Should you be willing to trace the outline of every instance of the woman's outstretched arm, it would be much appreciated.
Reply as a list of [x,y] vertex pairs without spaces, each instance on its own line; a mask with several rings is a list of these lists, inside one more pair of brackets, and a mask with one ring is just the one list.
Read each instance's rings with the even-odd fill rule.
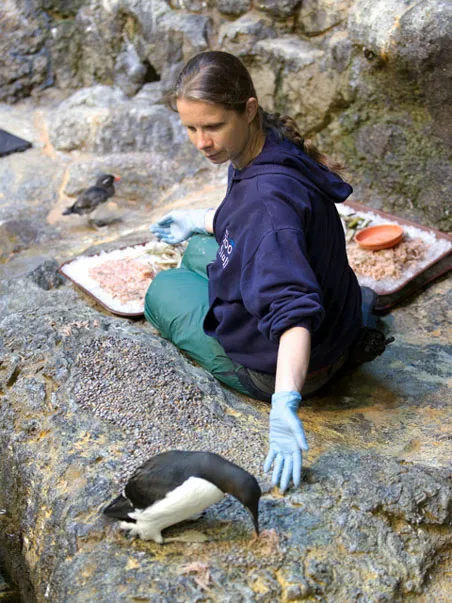
[[279,344],[276,375],[275,392],[288,391],[294,390],[298,392],[301,392],[307,374],[310,357],[311,345],[311,335],[309,330],[303,327],[293,327],[283,333],[280,339]]

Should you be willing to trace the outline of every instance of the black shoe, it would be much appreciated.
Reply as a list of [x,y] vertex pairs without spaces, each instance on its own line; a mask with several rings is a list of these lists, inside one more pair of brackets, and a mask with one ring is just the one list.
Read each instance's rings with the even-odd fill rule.
[[394,337],[386,338],[382,332],[376,329],[367,327],[363,327],[357,339],[352,346],[349,357],[350,363],[353,365],[359,365],[373,360],[383,353],[388,345],[394,341]]

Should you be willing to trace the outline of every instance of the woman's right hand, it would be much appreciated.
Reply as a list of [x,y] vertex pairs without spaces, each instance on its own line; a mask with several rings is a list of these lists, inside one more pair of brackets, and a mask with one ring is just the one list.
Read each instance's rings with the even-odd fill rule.
[[209,209],[199,209],[197,210],[176,210],[164,215],[159,221],[149,227],[149,230],[156,235],[158,239],[166,243],[173,244],[179,243],[189,238],[194,234],[208,234],[205,222],[205,216]]
[[298,391],[285,391],[272,394],[272,407],[270,413],[270,448],[264,466],[264,471],[268,472],[273,464],[272,484],[280,487],[281,492],[286,491],[292,479],[295,487],[300,486],[302,469],[302,452],[309,450],[302,422],[297,415],[297,410],[302,398]]

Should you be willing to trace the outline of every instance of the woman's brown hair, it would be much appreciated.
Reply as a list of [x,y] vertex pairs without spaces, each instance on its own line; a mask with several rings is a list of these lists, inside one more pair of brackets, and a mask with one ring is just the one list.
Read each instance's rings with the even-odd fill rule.
[[[243,113],[249,98],[257,96],[251,76],[242,62],[232,54],[221,51],[207,51],[192,57],[187,63],[179,75],[173,92],[168,98],[168,105],[173,111],[177,111],[176,103],[178,99],[200,101],[220,105],[227,109]],[[323,154],[309,141],[305,141],[294,119],[286,115],[282,116],[278,113],[269,113],[260,107],[257,117],[259,128],[263,130],[272,129],[280,139],[287,139],[302,149],[316,161],[333,171],[338,171],[343,168],[339,163],[335,162]]]

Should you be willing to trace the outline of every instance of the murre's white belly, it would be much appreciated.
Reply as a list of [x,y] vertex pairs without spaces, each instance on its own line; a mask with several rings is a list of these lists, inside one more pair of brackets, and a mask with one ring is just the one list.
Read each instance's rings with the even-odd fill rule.
[[127,530],[133,535],[137,535],[144,540],[153,540],[158,543],[164,542],[160,532],[165,528],[187,519],[205,509],[223,498],[224,492],[208,481],[198,477],[190,477],[184,483],[167,494],[165,498],[158,501],[146,509],[139,510],[129,513],[129,517],[136,520],[137,523],[121,522],[120,527]]

